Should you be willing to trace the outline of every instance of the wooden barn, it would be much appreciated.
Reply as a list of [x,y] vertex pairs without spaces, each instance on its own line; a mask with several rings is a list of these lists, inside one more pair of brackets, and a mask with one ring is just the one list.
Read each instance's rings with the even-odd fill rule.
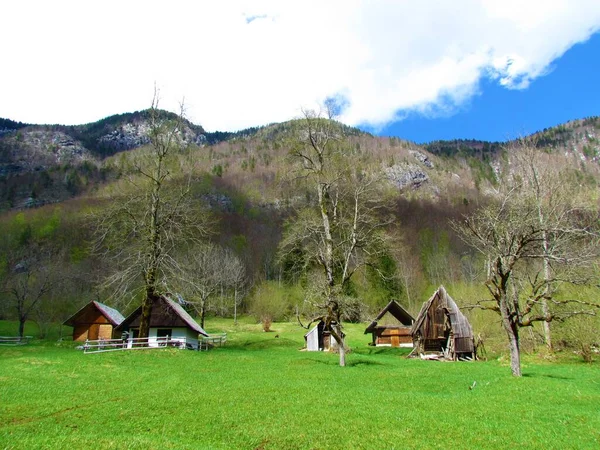
[[[321,320],[309,331],[304,336],[307,351],[334,351],[338,348],[338,344],[334,337],[331,335],[330,330],[326,328],[325,322]],[[342,331],[342,337],[346,336]]]
[[462,314],[455,302],[441,285],[428,301],[424,303],[411,329],[414,347],[413,353],[417,355],[436,354],[452,360],[467,358],[475,359],[475,353],[474,340],[472,328],[466,317]]
[[113,336],[113,329],[123,322],[124,318],[120,312],[97,301],[91,301],[63,323],[65,325],[73,327],[73,341],[79,341],[105,339],[111,339]]
[[[155,338],[168,336],[173,340],[179,340],[185,343],[186,347],[198,349],[199,341],[199,336],[208,337],[208,335],[200,326],[184,309],[180,304],[174,301],[167,296],[163,295],[155,300],[153,304],[150,318],[148,342],[149,347],[159,346]],[[140,306],[124,320],[115,330],[119,333],[129,332],[129,338],[135,338],[138,336],[142,307]],[[130,339],[129,346],[134,345]]]
[[401,347],[413,348],[413,341],[411,333],[411,329],[414,319],[400,304],[393,300],[391,300],[365,330],[365,334],[372,333],[372,343],[369,345],[378,346]]

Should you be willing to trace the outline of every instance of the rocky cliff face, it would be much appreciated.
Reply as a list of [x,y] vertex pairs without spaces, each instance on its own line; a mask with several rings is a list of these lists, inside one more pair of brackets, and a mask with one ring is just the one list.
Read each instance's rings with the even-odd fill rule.
[[78,164],[84,161],[94,159],[90,152],[80,142],[63,132],[32,128],[25,128],[20,130],[7,133],[3,136],[1,143],[0,176],[8,174],[39,170],[53,166]]
[[[96,140],[99,147],[112,150],[112,153],[136,148],[150,143],[149,137],[150,127],[148,120],[140,120],[128,123],[125,123],[111,131],[102,135]],[[206,143],[206,139],[205,134],[194,129],[189,125],[184,127],[182,133],[183,143],[190,144],[202,145]]]
[[[146,112],[139,112],[110,117],[92,124],[77,126],[42,126],[32,125],[19,128],[0,126],[0,177],[30,171],[40,170],[67,164],[76,165],[87,160],[100,160],[104,157],[122,151],[131,150],[148,144],[150,127]],[[204,131],[201,127],[187,122],[181,132],[184,143],[188,144],[205,145],[206,139]],[[13,122],[4,120],[8,124]]]

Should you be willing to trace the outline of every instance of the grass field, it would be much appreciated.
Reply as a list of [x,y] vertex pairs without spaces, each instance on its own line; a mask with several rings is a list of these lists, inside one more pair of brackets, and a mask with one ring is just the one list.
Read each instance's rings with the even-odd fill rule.
[[[406,350],[368,348],[369,337],[362,334],[365,325],[348,325],[346,330],[352,351],[348,356],[348,368],[339,368],[337,355],[301,351],[303,330],[293,324],[274,324],[272,333],[265,333],[248,320],[234,327],[231,320],[213,319],[207,325],[208,332],[228,331],[229,341],[225,347],[203,352],[167,349],[83,355],[71,342],[36,341],[27,346],[0,348],[0,448],[17,449],[58,448],[289,449],[519,448],[600,448],[600,366],[568,358],[552,363],[526,356],[522,378],[515,379],[502,358],[485,362],[445,363],[405,359]],[[0,334],[7,334],[6,323],[0,323]]]

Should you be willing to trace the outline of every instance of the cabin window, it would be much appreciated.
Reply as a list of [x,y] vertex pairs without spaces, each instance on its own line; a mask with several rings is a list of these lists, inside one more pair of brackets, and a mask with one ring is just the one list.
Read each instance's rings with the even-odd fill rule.
[[172,329],[157,329],[157,337],[161,337],[172,336]]

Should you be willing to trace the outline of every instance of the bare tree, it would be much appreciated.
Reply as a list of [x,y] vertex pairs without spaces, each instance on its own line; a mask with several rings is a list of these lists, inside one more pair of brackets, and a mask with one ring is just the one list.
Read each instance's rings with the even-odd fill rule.
[[56,262],[51,260],[58,257],[38,246],[30,245],[23,251],[14,252],[7,260],[6,273],[3,279],[2,291],[7,295],[8,302],[12,307],[19,322],[18,335],[23,338],[25,324],[39,309],[44,301],[48,301],[50,293],[55,289],[60,279],[54,269]]
[[233,291],[233,307],[234,323],[237,324],[238,305],[241,299],[243,299],[248,282],[246,271],[246,267],[242,260],[230,250],[226,248],[225,253],[225,257],[223,261],[223,272],[227,274],[226,286]]
[[[582,270],[590,266],[597,256],[597,236],[592,227],[596,219],[592,212],[579,208],[554,205],[556,210],[540,221],[538,204],[530,195],[526,195],[522,181],[514,180],[505,186],[506,190],[488,206],[484,207],[454,226],[464,241],[485,256],[490,263],[486,285],[492,298],[470,306],[490,310],[499,314],[508,339],[511,359],[511,369],[514,376],[521,376],[519,328],[531,326],[536,322],[548,322],[565,319],[577,314],[594,314],[590,307],[599,305],[574,298],[558,298],[552,295],[557,285],[563,283],[585,283]],[[553,268],[549,273],[543,265],[544,260]],[[544,304],[556,306],[553,308],[545,307]]]
[[308,271],[313,267],[318,267],[323,275],[321,290],[321,301],[317,306],[324,313],[320,316],[338,343],[341,367],[345,365],[345,346],[341,327],[344,305],[344,293],[356,271],[370,260],[374,260],[384,247],[380,230],[384,223],[377,219],[376,211],[379,205],[376,200],[377,179],[360,171],[357,159],[347,144],[341,124],[333,121],[329,110],[326,114],[304,111],[304,116],[290,154],[297,167],[297,181],[303,180],[314,194],[311,204],[299,212],[289,224],[279,250],[282,257],[299,253],[301,257],[294,256],[301,271]]
[[[573,213],[575,198],[574,191],[565,180],[560,168],[549,153],[540,151],[537,147],[535,141],[530,139],[520,139],[506,150],[509,156],[510,170],[509,175],[514,178],[511,183],[520,187],[520,195],[529,199],[533,204],[539,227],[542,229],[540,246],[542,270],[540,274],[543,281],[543,290],[540,301],[543,314],[549,318],[551,314],[548,299],[552,298],[559,284],[553,271],[556,267],[551,260],[555,245],[561,245],[565,234],[553,233],[549,230],[553,225],[564,226],[563,222]],[[542,322],[545,342],[549,350],[552,350],[551,322],[546,320]]]
[[184,242],[189,246],[208,233],[209,223],[208,216],[199,205],[191,205],[190,190],[193,162],[181,163],[180,159],[188,144],[185,139],[186,127],[183,104],[178,115],[159,110],[159,93],[156,91],[148,114],[148,126],[149,150],[135,161],[135,172],[128,180],[130,184],[128,191],[110,198],[111,206],[100,211],[96,220],[96,249],[113,263],[116,269],[105,281],[104,285],[110,289],[116,297],[142,297],[142,310],[139,333],[140,337],[147,337],[152,303],[161,293],[170,290],[169,283],[181,273],[181,268],[174,256],[178,247]]

